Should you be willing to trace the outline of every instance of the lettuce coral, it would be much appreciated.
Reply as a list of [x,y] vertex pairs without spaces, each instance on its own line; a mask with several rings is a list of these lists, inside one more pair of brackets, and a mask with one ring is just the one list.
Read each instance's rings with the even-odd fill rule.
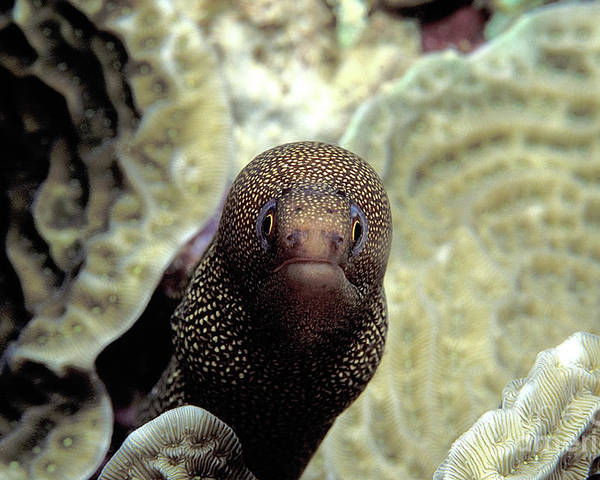
[[[214,215],[229,180],[233,163],[230,115],[214,52],[195,23],[169,2],[140,1],[133,10],[128,2],[15,0],[14,5],[3,8],[1,22],[0,72],[15,90],[11,101],[2,104],[22,139],[19,153],[7,159],[18,173],[8,187],[10,214],[6,240],[7,256],[20,283],[25,306],[32,317],[2,358],[3,403],[0,407],[1,439],[0,478],[84,478],[93,472],[108,447],[112,425],[91,422],[96,414],[110,418],[110,401],[93,368],[97,355],[136,321],[177,249]],[[69,379],[75,370],[94,392],[75,408],[68,401],[69,387],[59,397],[53,390],[64,383],[72,387]],[[34,365],[47,373],[37,384],[25,374]],[[53,438],[68,438],[65,453]],[[31,430],[42,421],[46,425],[43,435]],[[37,467],[51,457],[43,475]]]
[[32,479],[45,479],[49,480],[89,478],[103,459],[109,445],[113,422],[111,405],[101,381],[92,373],[73,370],[59,377],[40,365],[29,364],[0,378],[0,384],[3,392],[2,407],[3,416],[0,421],[0,472],[3,479],[9,480]]
[[486,413],[465,433],[454,443],[446,459],[435,473],[434,480],[468,479],[477,478],[502,479],[509,475],[532,479],[579,479],[586,478],[591,465],[600,450],[600,337],[578,332],[555,348],[540,353],[534,366],[526,378],[511,382],[504,390],[501,408]]
[[578,330],[600,333],[596,314],[600,308],[600,150],[600,6],[594,3],[556,4],[529,14],[501,36],[467,57],[451,52],[430,55],[420,60],[398,83],[363,104],[340,143],[372,162],[382,176],[392,203],[395,236],[385,286],[388,297],[390,327],[385,356],[371,384],[354,405],[338,419],[303,478],[430,478],[454,440],[485,411],[495,407],[502,388],[511,379],[525,376],[537,353],[554,345]]
[[[130,113],[122,123],[113,142],[82,143],[79,148],[83,161],[90,164],[91,173],[101,165],[104,169],[118,168],[124,179],[121,194],[107,202],[105,191],[99,192],[94,189],[116,188],[112,181],[90,179],[89,208],[106,216],[100,231],[84,232],[85,263],[71,283],[69,301],[61,315],[40,315],[31,320],[20,339],[13,361],[32,360],[43,363],[60,372],[67,364],[89,369],[101,349],[130,326],[140,313],[177,247],[188,238],[213,214],[228,179],[231,156],[228,112],[213,53],[204,42],[197,27],[182,14],[159,2],[147,2],[132,12],[126,7],[117,8],[101,7],[92,2],[83,2],[79,6],[95,20],[99,28],[115,33],[122,40],[128,55],[127,65],[121,66],[136,109],[140,111],[141,118],[134,122]],[[44,15],[52,15],[52,7],[37,9],[26,0],[20,0],[15,7],[15,19],[26,34],[42,27]],[[50,186],[57,188],[52,168],[41,192],[43,199]],[[57,66],[45,75],[52,79],[70,72]],[[39,207],[34,213],[61,214],[65,209]],[[54,224],[60,220],[38,215],[37,222],[42,225]],[[71,111],[75,124],[82,128],[78,121],[79,110],[72,106]],[[39,50],[40,58],[31,69],[38,63],[51,64],[52,58],[45,59]],[[111,97],[111,84],[107,81],[107,97]],[[52,251],[52,235],[45,235]],[[84,92],[78,92],[77,97],[89,98]],[[77,194],[65,188],[65,196]],[[124,103],[124,98],[114,98],[115,103]],[[92,40],[90,48],[100,50]]]

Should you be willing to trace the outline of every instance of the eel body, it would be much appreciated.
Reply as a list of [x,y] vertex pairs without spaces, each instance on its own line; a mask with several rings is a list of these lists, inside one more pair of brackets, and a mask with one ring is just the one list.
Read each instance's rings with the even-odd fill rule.
[[154,416],[167,409],[186,404],[201,406],[231,426],[240,438],[247,465],[259,479],[297,479],[336,417],[359,395],[374,374],[383,353],[387,324],[383,281],[391,240],[390,205],[380,179],[368,164],[352,153],[337,146],[314,142],[297,142],[276,147],[259,155],[242,170],[235,181],[226,200],[217,233],[198,266],[182,300],[171,318],[175,351],[169,366],[151,393],[149,415]]

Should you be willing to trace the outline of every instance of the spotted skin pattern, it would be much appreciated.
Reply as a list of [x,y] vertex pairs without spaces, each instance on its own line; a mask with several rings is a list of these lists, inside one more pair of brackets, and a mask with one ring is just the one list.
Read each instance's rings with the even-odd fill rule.
[[[186,404],[200,405],[230,425],[242,441],[245,463],[260,480],[298,478],[334,420],[363,390],[375,371],[383,353],[387,325],[385,299],[382,284],[391,242],[391,220],[389,202],[379,178],[368,164],[354,154],[337,146],[314,142],[298,142],[275,147],[256,157],[238,176],[229,193],[215,238],[201,261],[183,299],[171,318],[175,353],[170,364],[151,393],[149,415],[154,416],[167,409]],[[267,249],[257,237],[257,220],[264,204],[273,201],[273,234]],[[362,229],[368,238],[358,253],[353,252],[351,205],[359,206],[368,222]],[[302,263],[286,266],[298,256],[328,260],[321,263]],[[306,231],[316,240],[309,246]]]

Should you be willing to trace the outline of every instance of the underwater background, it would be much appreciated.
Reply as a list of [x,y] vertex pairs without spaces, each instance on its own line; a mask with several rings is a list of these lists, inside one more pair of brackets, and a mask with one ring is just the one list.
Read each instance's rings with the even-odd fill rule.
[[[563,347],[549,352],[579,330],[600,335],[600,5],[596,2],[556,2],[538,9],[543,1],[293,0],[8,0],[0,3],[0,134],[2,141],[0,230],[3,246],[0,256],[0,479],[92,479],[132,428],[137,406],[163,370],[170,354],[168,315],[214,230],[226,189],[242,166],[263,150],[285,142],[309,139],[337,143],[368,160],[382,177],[392,204],[394,239],[385,281],[390,327],[383,361],[364,394],[338,418],[302,479],[431,479],[455,441],[489,410],[519,406],[519,415],[508,418],[485,417],[488,441],[470,449],[468,435],[435,478],[590,478],[599,471],[600,344],[594,335],[572,337]],[[458,459],[470,468],[449,468]]]

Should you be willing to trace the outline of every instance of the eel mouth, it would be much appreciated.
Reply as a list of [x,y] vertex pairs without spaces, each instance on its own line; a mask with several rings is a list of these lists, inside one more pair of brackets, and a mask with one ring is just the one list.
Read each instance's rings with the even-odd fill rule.
[[309,298],[314,298],[329,294],[336,291],[340,292],[347,288],[349,283],[344,270],[341,265],[336,262],[326,259],[311,257],[292,257],[283,262],[272,271],[273,275],[277,278],[281,285],[285,285],[299,296]]
[[276,273],[285,267],[292,264],[328,264],[334,267],[338,267],[343,271],[340,265],[336,263],[326,259],[313,258],[309,257],[293,257],[288,259],[283,262],[272,271],[272,273]]

